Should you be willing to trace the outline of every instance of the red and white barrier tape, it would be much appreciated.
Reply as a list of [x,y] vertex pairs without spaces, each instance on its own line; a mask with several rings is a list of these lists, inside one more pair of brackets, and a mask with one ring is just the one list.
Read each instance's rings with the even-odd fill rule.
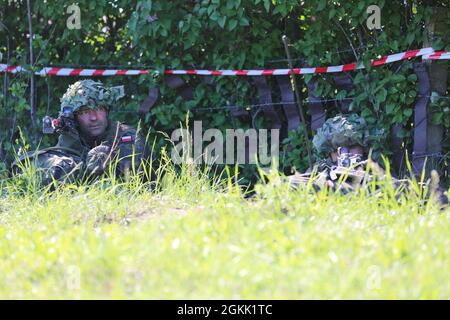
[[[344,72],[351,71],[358,69],[364,69],[363,64],[352,63],[344,65],[323,67],[300,68],[288,69],[273,69],[251,70],[166,70],[163,74],[182,75],[197,75],[220,76],[261,76],[299,74],[307,74],[330,73]],[[146,70],[117,70],[95,69],[60,68],[52,67],[46,67],[34,73],[37,75],[44,76],[104,76],[127,75],[136,75],[147,74],[152,71]],[[371,65],[378,66],[387,64],[415,57],[422,56],[423,60],[428,59],[432,60],[443,59],[450,59],[450,52],[439,51],[435,51],[431,48],[423,48],[421,49],[413,50],[385,56],[376,60],[372,60]],[[17,66],[9,66],[4,64],[0,64],[0,72],[5,72],[14,73],[26,71],[23,67]]]
[[430,60],[437,60],[450,59],[450,52],[441,51],[437,51],[431,54],[426,54],[422,56],[422,59],[425,60],[429,59]]
[[[135,75],[146,74],[150,72],[147,70],[116,70],[94,69],[63,68],[51,67],[46,67],[34,73],[37,75],[44,76],[104,76],[127,75]],[[4,72],[15,73],[19,72],[26,71],[25,69],[19,66],[8,66],[4,64],[0,64],[0,72]]]

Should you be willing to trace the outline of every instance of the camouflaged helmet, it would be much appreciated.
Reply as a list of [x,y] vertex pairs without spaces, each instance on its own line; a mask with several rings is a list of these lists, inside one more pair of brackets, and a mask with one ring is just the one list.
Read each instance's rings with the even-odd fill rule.
[[338,147],[349,147],[355,145],[359,145],[365,148],[367,148],[371,139],[372,134],[368,130],[365,120],[361,117],[355,114],[352,114],[348,116],[338,115],[333,118],[329,118],[317,132],[313,139],[313,144],[316,152],[321,156],[327,156],[332,152],[336,151]]
[[68,89],[61,99],[61,113],[65,107],[72,107],[74,112],[78,110],[82,107],[87,107],[93,109],[100,107],[105,107],[109,110],[115,102],[124,96],[124,86],[110,87],[106,87],[100,82],[96,82],[92,80],[83,80],[73,83],[75,84],[70,85]]

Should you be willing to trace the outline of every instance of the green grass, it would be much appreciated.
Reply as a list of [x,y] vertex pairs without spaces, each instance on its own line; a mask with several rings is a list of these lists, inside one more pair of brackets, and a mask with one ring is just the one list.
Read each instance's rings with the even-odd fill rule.
[[104,179],[91,186],[68,186],[51,193],[38,188],[28,180],[10,180],[3,182],[4,193],[0,201],[0,299],[30,298],[107,299],[113,298],[183,299],[449,299],[450,210],[440,208],[433,200],[425,202],[414,188],[403,196],[396,195],[388,182],[384,182],[384,191],[376,196],[368,196],[364,190],[347,196],[325,192],[313,193],[306,187],[294,191],[273,172],[267,178],[269,183],[256,185],[256,195],[249,198],[231,179],[206,179],[206,173],[184,166],[180,174],[176,174],[171,165],[166,163],[166,175],[156,180],[157,187],[133,179],[126,183]]

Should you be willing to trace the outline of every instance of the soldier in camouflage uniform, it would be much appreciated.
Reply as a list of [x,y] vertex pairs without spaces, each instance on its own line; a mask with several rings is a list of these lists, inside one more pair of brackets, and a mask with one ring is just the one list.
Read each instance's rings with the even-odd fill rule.
[[[117,173],[121,175],[130,170],[136,171],[140,169],[142,159],[146,157],[146,151],[144,138],[135,128],[118,122],[113,122],[108,119],[108,113],[110,109],[118,100],[124,96],[123,87],[105,87],[102,83],[91,80],[82,80],[71,85],[61,99],[61,107],[60,118],[53,120],[53,125],[60,128],[56,131],[60,134],[57,146],[22,155],[13,165],[13,171],[19,171],[20,163],[26,159],[36,163],[38,170],[42,172],[43,184],[49,184],[56,180],[60,182],[71,182],[81,179],[95,177],[100,175],[109,169],[109,164],[116,164]],[[68,110],[73,113],[67,115],[63,114]],[[61,120],[66,123],[61,125]]]
[[[376,171],[376,178],[385,178],[385,172],[372,158],[378,159],[378,155],[372,152],[371,159],[368,159],[368,153],[369,149],[375,142],[379,143],[384,133],[380,130],[369,130],[364,119],[355,114],[349,115],[338,115],[333,118],[327,120],[317,132],[313,139],[313,144],[315,151],[315,155],[318,160],[314,168],[317,172],[317,176],[312,183],[315,190],[327,187],[345,194],[352,191],[361,184],[362,181],[369,181],[375,178],[372,173]],[[444,189],[439,186],[439,177],[435,171],[428,183],[430,184],[428,198],[432,191],[441,205],[447,205],[449,201]],[[303,183],[309,183],[312,173],[311,167],[305,174],[296,174],[288,177],[288,181],[295,187]],[[396,188],[404,187],[408,187],[409,182],[405,179],[401,179],[391,178]],[[370,162],[370,171],[366,171],[368,162]]]
[[[348,167],[350,163],[356,163],[362,161],[367,157],[367,153],[370,145],[379,140],[382,135],[382,131],[373,130],[369,130],[364,119],[356,114],[352,114],[347,116],[339,115],[327,120],[317,132],[313,139],[313,145],[315,149],[316,155],[320,162],[326,162],[331,165],[336,165]],[[349,160],[351,162],[345,162]]]
[[[349,115],[339,115],[327,120],[317,132],[313,139],[313,143],[315,154],[317,161],[314,168],[318,174],[318,178],[314,183],[314,187],[317,189],[327,186],[334,189],[340,176],[345,175],[349,178],[341,183],[339,187],[344,193],[353,190],[353,180],[360,181],[365,177],[365,166],[368,162],[367,158],[370,145],[382,137],[382,131],[369,130],[364,119],[355,114]],[[300,183],[309,181],[313,168],[310,168],[306,174],[296,174],[289,177],[289,181],[295,185]]]

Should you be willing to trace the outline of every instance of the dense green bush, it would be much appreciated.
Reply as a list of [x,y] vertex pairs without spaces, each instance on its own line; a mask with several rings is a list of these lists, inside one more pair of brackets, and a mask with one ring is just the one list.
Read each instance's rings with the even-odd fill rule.
[[[351,73],[356,85],[351,92],[336,92],[328,75],[319,76],[320,84],[316,93],[327,99],[341,99],[345,97],[355,97],[352,110],[358,112],[373,126],[377,125],[388,133],[393,124],[402,122],[406,148],[411,149],[413,109],[416,98],[416,77],[412,70],[413,60],[370,69],[369,60],[378,56],[432,45],[436,50],[443,49],[450,51],[450,46],[442,40],[442,35],[436,33],[430,42],[426,25],[432,15],[432,8],[419,1],[393,2],[364,0],[338,1],[251,0],[153,1],[76,1],[81,10],[81,30],[66,28],[68,2],[60,1],[33,1],[33,44],[36,68],[43,66],[67,66],[164,69],[239,69],[287,67],[281,36],[285,34],[291,39],[293,57],[306,59],[295,63],[313,66],[342,64],[362,60],[368,69]],[[159,132],[170,133],[184,121],[187,112],[191,120],[202,120],[204,129],[212,127],[223,129],[236,127],[249,128],[251,123],[242,123],[232,118],[227,110],[221,109],[210,112],[207,108],[223,107],[228,104],[248,105],[257,102],[255,90],[245,77],[216,77],[212,84],[205,83],[202,77],[187,76],[183,77],[195,90],[195,99],[187,103],[163,83],[162,76],[145,75],[141,76],[102,78],[105,82],[116,85],[122,83],[126,85],[127,97],[113,112],[113,117],[135,125],[140,119],[136,111],[152,86],[161,86],[161,96],[156,106],[143,119],[143,125],[156,140],[157,150],[168,143]],[[39,137],[39,128],[30,127],[29,75],[23,74],[5,75],[0,94],[1,144],[1,161],[10,161],[13,149],[19,145],[17,126],[21,127],[24,135],[34,149],[40,141],[41,147],[55,143],[55,137]],[[26,1],[14,1],[0,0],[0,51],[3,55],[2,64],[29,66],[27,34],[28,30]],[[69,84],[78,78],[38,77],[36,94],[38,119],[47,113],[55,115],[59,108],[59,99]],[[295,167],[303,171],[307,165],[304,138],[300,132],[291,132],[282,145],[281,168]],[[374,2],[380,6],[382,29],[369,31],[366,26],[367,15],[366,8]],[[436,104],[433,122],[444,125],[448,131],[448,107]],[[255,166],[246,166],[243,176],[247,182],[256,178]],[[389,142],[375,147],[385,154],[390,154]],[[338,112],[338,108],[329,106],[326,113],[330,116]],[[269,125],[268,121],[258,117],[258,127]],[[293,152],[285,151],[288,144],[299,147]],[[305,76],[300,83],[303,88],[311,76]],[[445,1],[435,1],[434,6],[446,6]],[[307,93],[303,90],[303,99],[306,104]]]

